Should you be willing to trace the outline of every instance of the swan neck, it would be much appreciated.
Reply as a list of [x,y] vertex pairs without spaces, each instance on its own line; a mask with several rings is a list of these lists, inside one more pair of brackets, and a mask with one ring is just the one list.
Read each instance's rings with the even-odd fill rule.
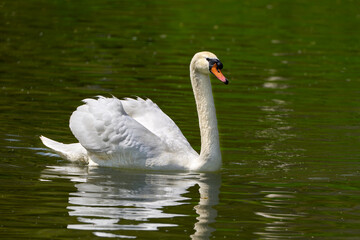
[[197,109],[198,114],[200,131],[201,139],[201,150],[200,155],[198,161],[201,166],[201,170],[207,170],[211,171],[218,170],[221,165],[221,155],[219,141],[219,136],[217,122],[216,113],[212,91],[209,75],[204,74],[199,72],[195,69],[190,66],[191,78]]

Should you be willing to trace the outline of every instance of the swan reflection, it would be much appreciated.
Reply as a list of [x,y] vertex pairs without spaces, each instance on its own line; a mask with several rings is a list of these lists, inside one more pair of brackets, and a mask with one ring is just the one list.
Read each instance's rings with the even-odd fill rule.
[[[137,230],[157,230],[161,227],[177,227],[176,221],[166,221],[165,219],[190,216],[186,212],[172,213],[166,211],[166,207],[190,204],[192,199],[183,195],[189,195],[189,187],[199,186],[200,199],[194,210],[198,215],[194,227],[195,233],[191,235],[192,239],[199,239],[208,238],[214,230],[208,225],[216,220],[217,213],[213,206],[218,204],[218,197],[221,180],[221,176],[217,174],[164,173],[127,171],[118,169],[78,166],[69,164],[62,166],[48,166],[43,172],[40,180],[45,181],[53,180],[57,178],[68,179],[74,183],[76,191],[69,194],[69,204],[67,208],[70,216],[76,217],[78,223],[67,225],[68,229],[87,230],[100,237],[120,237],[135,238]],[[125,232],[130,235],[117,234]]]

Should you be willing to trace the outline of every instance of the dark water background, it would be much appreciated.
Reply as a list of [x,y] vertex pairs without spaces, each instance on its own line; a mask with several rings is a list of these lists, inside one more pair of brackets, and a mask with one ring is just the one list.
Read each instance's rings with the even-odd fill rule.
[[[360,80],[359,76],[360,54],[360,5],[358,1],[323,0],[313,1],[246,1],[179,1],[51,0],[1,0],[0,6],[0,239],[100,239],[106,238],[175,239],[360,239]],[[231,82],[226,86],[212,79],[220,132],[223,161],[222,171],[214,174],[141,172],[107,168],[89,168],[70,164],[47,151],[38,138],[40,134],[67,143],[75,141],[68,127],[68,118],[84,98],[100,95],[121,97],[136,96],[151,98],[175,121],[197,151],[201,147],[195,105],[190,85],[188,65],[194,53],[204,50],[213,51],[224,64],[223,72]]]

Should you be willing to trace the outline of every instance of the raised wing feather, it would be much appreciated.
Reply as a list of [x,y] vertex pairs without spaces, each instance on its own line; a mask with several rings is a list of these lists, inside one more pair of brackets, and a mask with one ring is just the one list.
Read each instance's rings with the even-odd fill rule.
[[159,152],[163,151],[163,144],[160,138],[130,116],[125,112],[120,100],[116,98],[108,98],[100,97],[97,99],[84,99],[85,104],[78,107],[71,116],[70,121],[70,127],[72,132],[82,145],[91,153],[96,156],[101,156],[102,153],[106,155],[118,155],[119,160],[124,161],[120,158],[126,158],[134,160],[141,159],[147,159],[156,156]]
[[160,138],[166,145],[174,150],[184,149],[192,149],[186,138],[184,136],[181,131],[171,118],[166,115],[157,105],[149,99],[144,100],[138,97],[137,99],[127,98],[121,101],[123,106],[126,113],[142,125],[148,129]]

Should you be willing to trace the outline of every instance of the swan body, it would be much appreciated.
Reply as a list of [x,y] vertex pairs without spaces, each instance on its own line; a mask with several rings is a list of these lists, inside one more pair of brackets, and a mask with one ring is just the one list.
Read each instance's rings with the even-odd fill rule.
[[198,52],[192,59],[190,65],[190,76],[198,112],[201,140],[201,150],[200,155],[192,148],[176,124],[154,103],[149,99],[144,100],[140,98],[134,99],[128,98],[121,100],[114,97],[106,98],[101,96],[96,99],[83,99],[84,104],[78,107],[70,117],[70,129],[80,143],[64,144],[42,136],[40,137],[43,143],[62,157],[73,162],[82,162],[86,164],[93,165],[140,169],[167,170],[192,171],[218,171],[221,166],[221,156],[215,108],[210,81],[209,74],[213,73],[218,79],[227,84],[227,80],[221,73],[222,65],[216,56],[209,52]]

